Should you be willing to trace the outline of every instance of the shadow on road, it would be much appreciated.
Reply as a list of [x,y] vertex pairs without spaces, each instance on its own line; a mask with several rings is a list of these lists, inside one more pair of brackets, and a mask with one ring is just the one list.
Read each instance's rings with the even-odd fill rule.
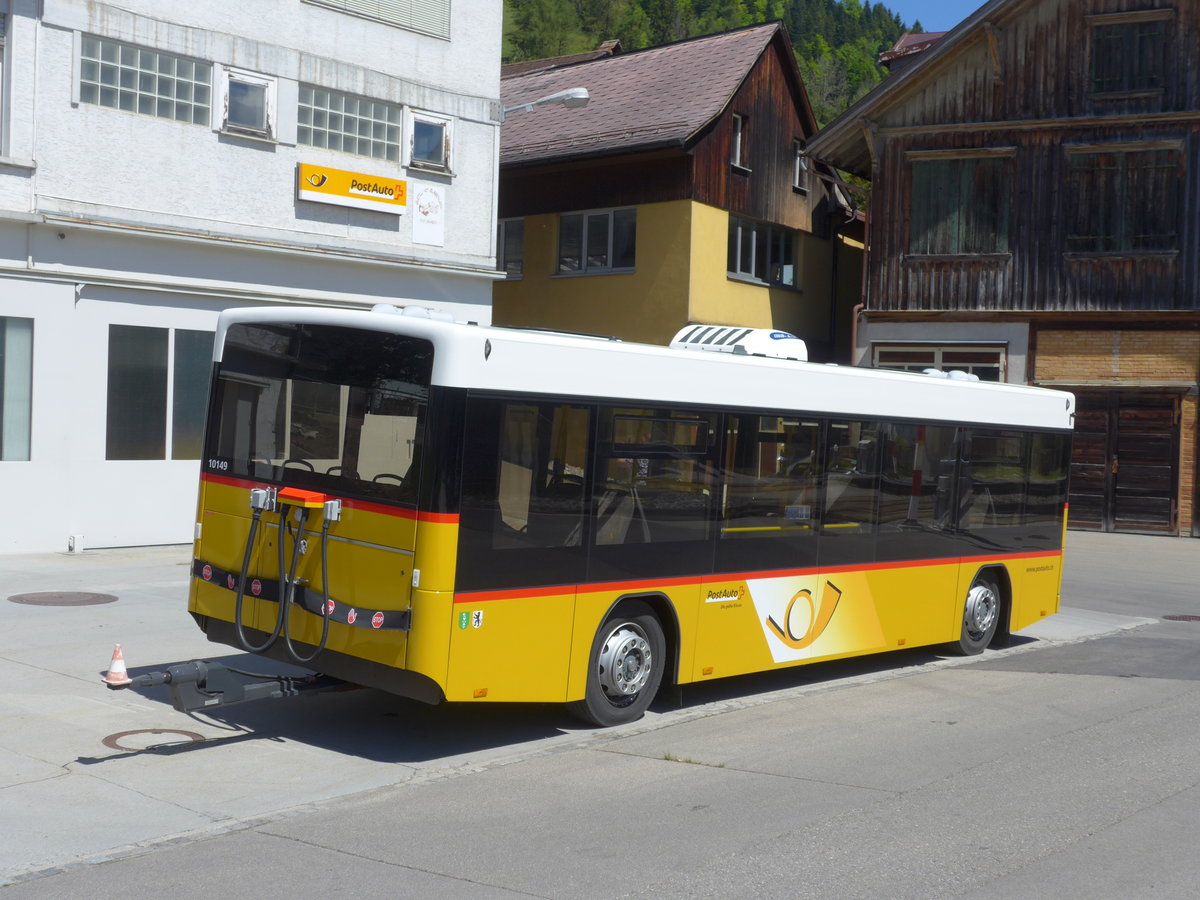
[[[122,750],[110,756],[80,759],[80,763],[92,765],[133,755],[203,752],[226,744],[252,740],[291,741],[377,762],[416,763],[538,741],[574,733],[591,733],[596,730],[573,719],[560,704],[496,703],[453,703],[431,706],[373,689],[351,688],[275,700],[261,700],[190,714],[199,724],[230,731],[229,736],[187,741],[159,741],[144,749]],[[937,647],[894,651],[866,657],[820,663],[664,689],[651,709],[657,712],[692,709],[716,702],[754,697],[808,685],[823,685],[884,672],[901,673],[944,657]],[[265,674],[303,674],[301,669],[247,654],[235,654],[208,659],[232,669]],[[170,706],[166,687],[138,690],[140,696]],[[166,662],[158,665],[130,668],[133,677],[176,664]],[[1017,637],[1014,644],[1033,640]]]

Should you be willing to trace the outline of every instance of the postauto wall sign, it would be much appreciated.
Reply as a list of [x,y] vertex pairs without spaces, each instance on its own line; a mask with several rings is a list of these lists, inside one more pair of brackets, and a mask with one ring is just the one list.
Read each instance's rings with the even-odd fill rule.
[[303,163],[297,165],[297,194],[299,199],[322,203],[403,215],[407,208],[407,182],[396,178],[343,170]]

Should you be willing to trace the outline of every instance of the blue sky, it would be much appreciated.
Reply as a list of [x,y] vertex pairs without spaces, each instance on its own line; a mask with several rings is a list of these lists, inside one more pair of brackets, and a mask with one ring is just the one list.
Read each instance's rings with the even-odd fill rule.
[[925,31],[948,31],[984,4],[985,0],[883,0],[884,5],[893,12],[897,13],[906,24],[910,25],[919,20]]

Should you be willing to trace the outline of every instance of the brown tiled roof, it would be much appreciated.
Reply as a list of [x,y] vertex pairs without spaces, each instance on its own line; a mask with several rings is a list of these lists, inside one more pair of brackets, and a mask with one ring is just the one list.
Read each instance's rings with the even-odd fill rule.
[[662,46],[503,78],[501,84],[501,100],[506,109],[570,88],[585,87],[592,97],[587,108],[573,109],[549,105],[509,113],[501,130],[501,163],[509,165],[646,149],[670,145],[680,146],[720,114],[771,39],[782,27],[776,22]]
[[907,32],[897,40],[891,49],[880,54],[879,59],[880,64],[886,64],[899,58],[923,52],[931,47],[948,32],[937,32],[915,33]]
[[620,42],[615,40],[605,42],[596,50],[556,57],[505,64],[501,66],[501,77],[506,78],[524,74],[534,71],[544,70],[615,55],[622,52]]

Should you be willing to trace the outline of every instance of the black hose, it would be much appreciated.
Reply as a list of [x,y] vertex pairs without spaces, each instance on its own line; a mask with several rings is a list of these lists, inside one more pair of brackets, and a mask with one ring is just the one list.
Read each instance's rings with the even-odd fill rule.
[[291,659],[300,665],[307,665],[313,662],[325,649],[329,632],[329,603],[327,550],[330,521],[327,515],[323,521],[321,544],[322,601],[320,614],[323,621],[322,632],[319,643],[311,655],[303,656],[296,650],[291,638],[288,622],[293,594],[289,592],[288,603],[284,610],[284,623],[282,631],[288,653]]
[[[269,649],[276,641],[283,627],[284,617],[284,590],[285,582],[283,565],[285,524],[287,507],[281,504],[278,544],[279,595],[280,609],[277,615],[274,630],[261,645],[252,644],[246,635],[242,615],[245,585],[256,534],[262,514],[262,508],[255,508],[248,537],[241,570],[238,580],[234,619],[235,629],[240,648],[250,653],[262,653]],[[297,538],[297,549],[300,542]]]

